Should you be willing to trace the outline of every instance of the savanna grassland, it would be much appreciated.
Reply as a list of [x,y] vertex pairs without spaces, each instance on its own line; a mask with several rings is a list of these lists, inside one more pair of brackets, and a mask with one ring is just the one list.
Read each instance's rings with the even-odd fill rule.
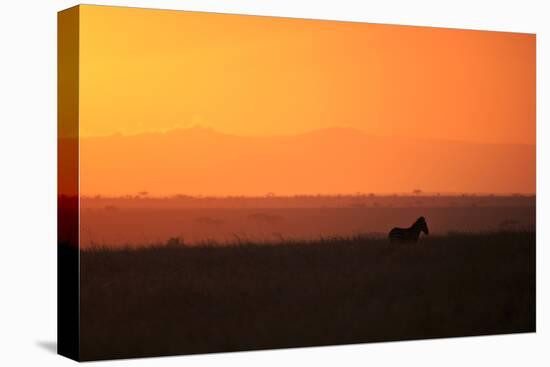
[[107,197],[87,198],[80,199],[81,210],[80,217],[81,232],[79,245],[84,248],[94,245],[117,247],[128,245],[139,246],[155,242],[165,242],[171,238],[178,237],[190,245],[210,240],[220,243],[234,242],[236,237],[255,241],[278,241],[292,239],[310,240],[320,238],[345,237],[367,233],[385,236],[393,226],[408,227],[419,216],[425,216],[431,233],[441,235],[452,232],[483,232],[505,230],[535,230],[536,197],[532,195],[450,195],[420,194],[394,195],[364,194],[328,196],[323,195],[243,197],[203,197],[181,196],[165,198],[149,197],[146,192],[136,196],[112,198]]
[[207,242],[197,246],[188,246],[175,239],[155,246],[135,248],[86,248],[80,252],[80,305],[81,359],[88,360],[263,349],[507,333],[531,332],[535,330],[535,233],[530,231],[481,233],[457,233],[424,237],[416,244],[391,244],[386,240],[361,236],[275,243],[236,242],[226,247]]

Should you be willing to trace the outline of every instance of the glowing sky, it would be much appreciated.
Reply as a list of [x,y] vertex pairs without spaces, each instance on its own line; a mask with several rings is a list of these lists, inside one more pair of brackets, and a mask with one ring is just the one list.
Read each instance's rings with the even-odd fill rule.
[[80,133],[82,137],[160,131],[199,124],[223,132],[239,135],[270,135],[293,134],[334,126],[357,128],[371,134],[451,139],[478,142],[535,143],[535,35],[323,21],[95,6],[80,6]]

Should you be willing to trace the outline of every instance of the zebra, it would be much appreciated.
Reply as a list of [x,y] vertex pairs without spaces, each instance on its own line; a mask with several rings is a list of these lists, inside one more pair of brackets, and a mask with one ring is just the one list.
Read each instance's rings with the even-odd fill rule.
[[389,238],[391,242],[410,243],[417,242],[421,232],[423,232],[427,235],[429,234],[428,227],[426,221],[424,217],[419,217],[410,228],[393,228],[389,233]]

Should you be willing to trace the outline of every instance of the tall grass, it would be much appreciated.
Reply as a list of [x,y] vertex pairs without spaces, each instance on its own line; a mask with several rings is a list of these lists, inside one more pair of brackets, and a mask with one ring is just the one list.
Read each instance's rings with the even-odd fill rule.
[[177,241],[146,247],[118,249],[94,248],[81,251],[81,351],[83,359],[122,358],[155,355],[184,354],[442,337],[535,331],[535,234],[531,232],[457,233],[436,237],[423,237],[418,244],[392,245],[386,239],[361,236],[257,243],[242,238],[226,247],[209,241],[201,246],[186,246],[184,242]]

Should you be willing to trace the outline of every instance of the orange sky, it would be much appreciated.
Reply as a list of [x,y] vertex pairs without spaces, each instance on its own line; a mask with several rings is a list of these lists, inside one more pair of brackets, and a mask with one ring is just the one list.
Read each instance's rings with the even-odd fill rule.
[[[455,140],[483,143],[510,143],[535,144],[535,35],[324,21],[96,6],[80,6],[80,137],[88,137],[161,131],[198,125],[210,127],[216,131],[245,136],[266,136],[296,134],[334,126],[355,128],[372,135]],[[533,166],[533,176],[528,191],[534,192],[534,155],[525,163]],[[86,168],[86,153],[81,158],[81,170]],[[155,193],[155,187],[142,188]],[[98,193],[95,187],[89,187],[90,192]],[[499,180],[494,179],[496,192]]]
[[302,132],[328,126],[348,126],[379,134],[394,134],[476,141],[535,143],[535,35],[471,31],[324,21],[94,6],[83,6],[81,16],[81,135],[85,136],[157,130],[199,123],[221,131],[244,135],[266,135]]

